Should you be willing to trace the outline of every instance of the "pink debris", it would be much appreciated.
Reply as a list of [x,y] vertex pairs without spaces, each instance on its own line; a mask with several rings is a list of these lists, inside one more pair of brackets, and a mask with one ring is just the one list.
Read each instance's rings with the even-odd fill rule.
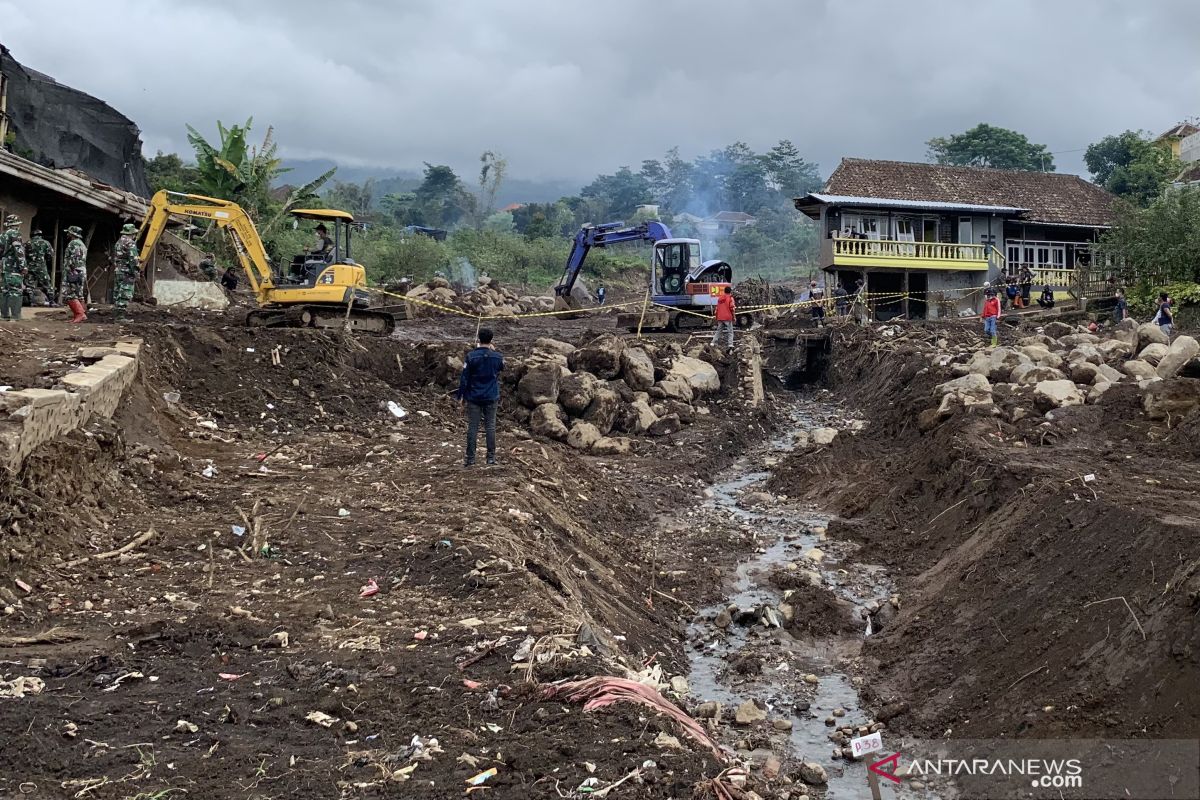
[[223,680],[232,682],[237,680],[244,676],[246,673],[241,674],[227,673],[219,673],[218,677]]
[[542,687],[542,693],[546,698],[561,695],[574,702],[585,702],[584,712],[603,708],[618,702],[632,702],[651,707],[675,719],[690,738],[709,749],[718,761],[725,762],[727,757],[696,720],[666,699],[655,689],[632,680],[608,676],[598,676],[586,679],[546,685]]
[[422,641],[426,639],[428,635],[427,631],[422,630],[417,632],[413,634],[413,639],[418,641]]
[[360,597],[364,598],[372,596],[378,593],[380,589],[375,579],[372,578],[360,589]]

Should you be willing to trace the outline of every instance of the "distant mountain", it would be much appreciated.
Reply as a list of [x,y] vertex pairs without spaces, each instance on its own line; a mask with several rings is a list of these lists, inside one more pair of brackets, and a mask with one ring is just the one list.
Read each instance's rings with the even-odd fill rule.
[[[507,175],[496,197],[496,206],[501,207],[514,203],[547,202],[578,194],[582,185],[577,181],[565,179],[532,180]],[[360,184],[369,179],[375,179],[374,200],[376,205],[385,194],[413,191],[421,183],[422,171],[380,167],[363,167],[339,166],[333,180]],[[280,180],[292,185],[300,185],[318,177],[336,164],[328,159],[284,159],[283,166],[292,170],[283,174]],[[475,175],[459,174],[469,188],[474,188]]]

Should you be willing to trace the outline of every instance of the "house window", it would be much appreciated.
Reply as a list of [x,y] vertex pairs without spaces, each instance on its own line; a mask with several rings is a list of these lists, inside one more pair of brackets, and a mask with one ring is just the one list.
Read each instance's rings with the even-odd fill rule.
[[899,241],[906,241],[911,242],[915,240],[915,236],[913,222],[911,219],[904,218],[896,219],[896,239]]

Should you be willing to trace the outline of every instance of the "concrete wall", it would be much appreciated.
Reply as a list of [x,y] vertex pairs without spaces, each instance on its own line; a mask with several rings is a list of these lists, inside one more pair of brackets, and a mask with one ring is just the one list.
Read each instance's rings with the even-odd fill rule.
[[8,191],[0,190],[0,224],[2,224],[3,218],[9,214],[17,214],[21,219],[21,235],[23,240],[28,241],[31,233],[32,221],[38,210],[37,205],[14,196]]
[[[933,318],[943,315],[948,318],[957,318],[964,310],[976,314],[980,306],[980,292],[969,293],[960,290],[980,287],[986,278],[983,272],[967,271],[947,271],[941,272],[929,271],[928,276],[928,317]],[[950,313],[946,314],[942,310],[936,294],[940,291],[946,291],[953,302]]]
[[111,347],[85,347],[80,350],[80,358],[93,362],[64,376],[61,382],[63,388],[47,389],[33,388],[0,393],[0,466],[11,471],[19,470],[25,459],[40,446],[83,426],[94,413],[109,418],[115,413],[125,392],[136,376],[139,365],[141,339],[118,341]]

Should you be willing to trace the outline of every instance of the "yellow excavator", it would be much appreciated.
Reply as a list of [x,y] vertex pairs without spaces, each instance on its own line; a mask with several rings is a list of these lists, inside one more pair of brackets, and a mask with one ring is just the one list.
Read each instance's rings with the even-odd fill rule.
[[294,256],[288,271],[273,271],[256,227],[243,209],[232,201],[162,190],[154,194],[137,238],[143,269],[153,253],[154,247],[172,216],[208,220],[227,233],[260,307],[249,313],[245,322],[253,326],[344,328],[385,335],[393,332],[395,324],[393,314],[369,308],[365,268],[351,259],[350,242],[353,216],[345,211],[325,209],[299,209],[289,212],[296,218],[318,221],[333,232],[333,237],[325,239],[327,247]]

